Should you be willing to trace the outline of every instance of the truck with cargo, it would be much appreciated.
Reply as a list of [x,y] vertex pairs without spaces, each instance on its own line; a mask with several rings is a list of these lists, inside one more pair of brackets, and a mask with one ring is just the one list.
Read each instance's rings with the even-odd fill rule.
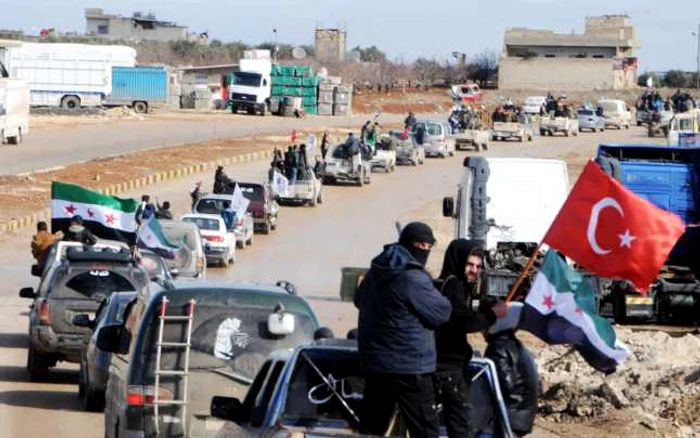
[[133,67],[118,67],[112,67],[112,86],[111,93],[104,98],[103,106],[107,107],[120,106],[128,106],[133,108],[136,113],[146,113],[155,106],[165,106],[168,98],[168,70],[163,67],[147,67],[143,66]]
[[513,138],[521,142],[532,141],[533,139],[533,130],[532,125],[528,123],[506,122],[494,122],[492,127],[491,138],[494,141],[501,140],[505,141],[511,138]]
[[25,80],[30,88],[30,106],[41,106],[58,107],[71,110],[92,106],[101,106],[105,97],[112,92],[112,66],[135,67],[136,53],[134,48],[123,46],[88,45],[80,44],[14,43],[0,43],[0,63],[3,76]]
[[26,82],[19,79],[0,79],[0,140],[2,144],[11,144],[15,145],[21,143],[24,135],[28,134],[29,128],[29,90]]
[[600,304],[600,313],[617,321],[650,322],[673,324],[700,324],[700,258],[697,253],[700,246],[700,227],[692,226],[700,222],[699,198],[700,194],[700,148],[653,145],[613,145],[599,145],[597,160],[603,170],[618,180],[627,188],[661,208],[678,215],[688,226],[685,233],[674,246],[664,266],[645,297],[635,292],[628,282],[614,279],[604,289]]
[[229,100],[228,104],[230,105],[232,113],[236,113],[241,110],[245,110],[249,114],[258,114],[265,116],[269,111],[271,91],[271,81],[272,63],[270,59],[269,51],[253,51],[264,53],[259,53],[253,58],[251,55],[239,61],[239,70],[232,72],[230,79]]

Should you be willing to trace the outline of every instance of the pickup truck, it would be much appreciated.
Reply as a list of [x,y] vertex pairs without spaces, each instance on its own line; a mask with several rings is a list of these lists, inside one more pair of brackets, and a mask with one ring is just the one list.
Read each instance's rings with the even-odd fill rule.
[[533,141],[533,130],[531,125],[526,123],[504,122],[494,122],[491,135],[492,141],[502,140],[504,141],[513,138],[521,142],[529,141]]
[[487,130],[479,129],[467,129],[460,132],[455,132],[454,136],[455,138],[455,148],[460,151],[464,148],[472,146],[477,152],[481,150],[488,150],[489,146],[489,133]]
[[347,157],[344,152],[344,144],[340,144],[330,147],[327,153],[323,169],[323,184],[340,183],[353,183],[359,186],[371,183],[371,165],[370,160],[365,159],[365,157],[358,157],[360,163],[357,169],[353,168],[351,157]]
[[323,202],[322,195],[322,183],[316,176],[312,168],[308,166],[303,176],[299,176],[293,185],[290,183],[284,193],[278,193],[278,202],[281,204],[296,204],[309,205],[313,207]]
[[371,169],[379,168],[383,169],[387,174],[396,170],[397,159],[396,142],[390,135],[383,135],[380,140],[375,151],[374,155],[371,160]]
[[566,117],[544,117],[540,124],[540,135],[544,136],[548,133],[551,137],[556,133],[563,133],[565,137],[574,136],[578,136],[579,130],[579,120]]
[[[361,437],[358,431],[361,420],[361,406],[364,389],[364,378],[361,370],[356,341],[351,340],[333,339],[323,339],[289,350],[279,350],[270,354],[252,383],[244,400],[223,396],[214,396],[211,405],[211,416],[220,419],[219,423],[208,423],[206,427],[218,428],[217,438],[258,437],[262,438],[285,437]],[[466,370],[472,378],[471,391],[472,405],[471,416],[472,426],[478,434],[508,438],[515,437],[508,422],[508,415],[501,393],[495,366],[491,360],[475,357]],[[393,421],[391,436],[406,436],[400,421]],[[443,426],[440,437],[448,436]]]
[[[618,180],[627,188],[661,208],[676,214],[687,224],[697,224],[700,220],[697,196],[700,186],[698,175],[700,159],[700,148],[651,145],[615,145],[599,145],[597,161],[606,172]],[[600,303],[600,315],[614,318],[618,322],[648,322],[668,324],[700,324],[700,266],[698,252],[700,237],[700,227],[688,227],[671,252],[664,266],[645,297],[635,292],[627,282],[613,279],[603,292]]]

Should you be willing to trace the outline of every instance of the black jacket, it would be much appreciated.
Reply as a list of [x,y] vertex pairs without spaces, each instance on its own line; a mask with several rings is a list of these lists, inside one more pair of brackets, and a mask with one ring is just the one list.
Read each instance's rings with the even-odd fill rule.
[[450,302],[453,308],[449,321],[436,330],[437,366],[438,371],[461,371],[471,358],[474,351],[466,339],[466,334],[485,330],[496,321],[496,316],[489,305],[481,305],[478,310],[473,310],[471,303],[474,284],[468,283],[464,273],[467,260],[473,250],[482,246],[482,242],[463,239],[458,239],[451,242],[446,251],[440,279],[436,281],[436,286]]
[[488,346],[484,355],[495,363],[498,373],[501,390],[509,413],[509,417],[512,429],[519,434],[526,434],[531,433],[537,411],[537,402],[539,390],[539,378],[536,363],[529,352],[516,337],[512,330],[507,330],[491,335],[487,338]]
[[421,374],[434,372],[436,365],[435,339],[433,330],[448,321],[451,311],[450,302],[436,290],[429,275],[405,248],[396,243],[385,247],[383,252],[372,261],[372,265],[359,286],[354,298],[355,305],[359,310],[358,335],[358,345],[362,369],[367,373]]
[[96,244],[98,240],[88,229],[81,225],[71,225],[65,235],[63,240],[67,241],[80,242],[85,244],[92,245]]

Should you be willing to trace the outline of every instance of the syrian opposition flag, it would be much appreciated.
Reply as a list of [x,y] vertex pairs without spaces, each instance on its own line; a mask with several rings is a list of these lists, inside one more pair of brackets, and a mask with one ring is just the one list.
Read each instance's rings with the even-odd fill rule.
[[135,221],[135,212],[139,203],[134,199],[125,199],[101,194],[76,185],[53,181],[52,186],[51,206],[52,212],[51,226],[53,232],[61,231],[66,232],[70,226],[70,221],[73,216],[80,215],[83,219],[83,225],[99,238],[123,241],[132,244],[135,240],[137,225]]
[[172,260],[176,257],[176,253],[183,247],[174,244],[169,241],[163,232],[159,222],[153,215],[138,229],[137,246],[138,248],[152,251],[163,258]]
[[617,340],[613,327],[608,321],[597,314],[594,291],[590,283],[579,273],[567,265],[564,259],[551,249],[546,255],[542,266],[526,299],[520,319],[519,328],[530,332],[548,344],[572,344],[586,362],[598,371],[611,373],[630,356],[630,352],[624,344]]
[[677,241],[685,233],[685,227],[679,216],[659,208],[645,199],[637,195],[603,172],[593,161],[589,161],[543,240],[548,245],[566,255],[592,272],[602,277],[629,280],[642,295],[657,276]]

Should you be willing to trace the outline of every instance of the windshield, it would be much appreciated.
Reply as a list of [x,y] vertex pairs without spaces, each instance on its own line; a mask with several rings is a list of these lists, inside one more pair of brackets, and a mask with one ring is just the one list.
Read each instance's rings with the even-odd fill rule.
[[579,110],[578,113],[579,116],[590,116],[594,115],[594,112],[590,110]]
[[603,101],[598,104],[601,108],[602,108],[604,113],[610,113],[615,114],[619,112],[619,107],[617,102],[607,101]]
[[241,190],[245,198],[251,201],[262,201],[264,198],[264,187],[257,185],[247,185],[238,183]]
[[196,250],[199,248],[198,243],[201,239],[199,230],[188,223],[179,222],[173,222],[167,225],[163,224],[162,229],[163,233],[169,242],[177,246],[183,246],[191,250]]
[[128,272],[119,272],[102,268],[85,270],[74,270],[71,276],[66,279],[64,284],[59,289],[61,298],[89,298],[97,295],[108,296],[114,292],[133,291],[138,289],[133,281],[127,278]]
[[433,123],[429,122],[427,123],[419,122],[414,125],[413,129],[413,133],[416,133],[420,129],[424,129],[427,135],[436,136],[443,134],[442,130],[442,126],[438,123]]
[[[282,418],[284,424],[288,426],[327,427],[331,425],[345,429],[351,429],[352,422],[350,414],[308,361],[301,354],[296,361],[289,385],[289,389]],[[303,351],[355,413],[359,412],[360,405],[364,391],[365,381],[360,368],[359,359],[356,351],[347,351],[339,349],[304,349]]]
[[243,72],[234,72],[233,84],[237,85],[255,87],[259,87],[262,79],[262,75],[257,73]]
[[230,201],[228,201],[217,199],[201,199],[198,203],[196,209],[196,213],[207,214],[213,214],[218,215],[226,208],[230,205]]
[[194,217],[186,217],[182,220],[186,222],[192,223],[198,226],[200,230],[214,231],[218,231],[223,228],[221,221],[217,219],[212,218]]
[[[269,306],[235,299],[226,291],[222,291],[220,299],[198,300],[194,314],[192,333],[192,351],[189,365],[191,370],[219,370],[251,382],[269,354],[274,350],[292,348],[313,338],[315,327],[311,318],[308,314],[293,313],[295,320],[295,330],[293,334],[285,336],[274,336],[267,331],[268,316],[273,312],[276,302],[271,301]],[[164,342],[184,342],[186,334],[186,324],[168,324],[164,333]],[[184,358],[180,350],[173,349],[163,353],[163,362],[168,369],[183,366]],[[153,377],[156,355],[157,328],[151,331],[150,341],[151,351],[147,358],[149,375]],[[184,314],[184,306],[172,306],[168,310],[168,314]]]

